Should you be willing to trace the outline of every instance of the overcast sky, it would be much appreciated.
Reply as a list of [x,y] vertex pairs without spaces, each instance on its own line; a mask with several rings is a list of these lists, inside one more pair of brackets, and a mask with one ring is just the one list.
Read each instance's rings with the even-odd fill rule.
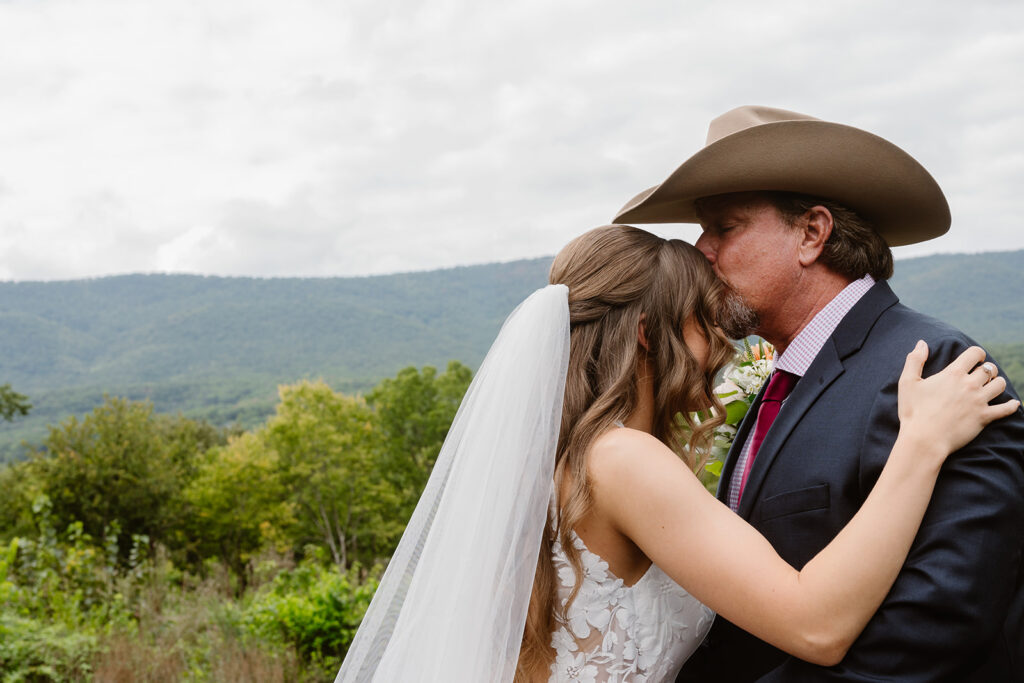
[[[417,270],[553,254],[570,237],[608,220],[631,195],[658,182],[703,144],[709,119],[741,103],[769,104],[868,129],[898,144],[922,162],[945,190],[954,215],[951,233],[930,243],[896,250],[897,256],[1024,248],[1024,3],[1015,0],[767,2],[491,0],[0,0],[0,279],[63,279],[134,272],[170,272],[270,276],[335,276]],[[692,226],[659,226],[657,232],[696,239]]]

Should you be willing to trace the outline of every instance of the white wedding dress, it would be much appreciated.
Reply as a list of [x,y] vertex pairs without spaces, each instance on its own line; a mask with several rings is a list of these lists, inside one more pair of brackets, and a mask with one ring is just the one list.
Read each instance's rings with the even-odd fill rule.
[[[697,600],[653,564],[635,584],[627,586],[610,572],[608,565],[602,558],[588,550],[580,538],[573,533],[572,538],[581,555],[584,573],[581,589],[568,611],[568,622],[553,633],[552,644],[557,656],[551,668],[550,683],[658,683],[672,680],[687,659],[701,643],[712,625],[715,613]],[[563,606],[576,582],[575,573],[557,539],[553,545],[553,561],[559,577],[558,598]]]

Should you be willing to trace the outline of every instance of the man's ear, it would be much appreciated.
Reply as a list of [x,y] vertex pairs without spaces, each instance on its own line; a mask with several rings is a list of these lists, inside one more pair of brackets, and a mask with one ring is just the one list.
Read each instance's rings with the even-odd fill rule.
[[816,262],[823,250],[825,244],[831,234],[833,227],[833,218],[830,211],[825,206],[817,205],[806,212],[801,219],[800,226],[803,232],[798,251],[798,257],[800,264],[806,267]]
[[642,313],[638,327],[638,341],[640,345],[645,351],[649,351],[649,345],[646,334],[645,327],[645,320],[646,314]]

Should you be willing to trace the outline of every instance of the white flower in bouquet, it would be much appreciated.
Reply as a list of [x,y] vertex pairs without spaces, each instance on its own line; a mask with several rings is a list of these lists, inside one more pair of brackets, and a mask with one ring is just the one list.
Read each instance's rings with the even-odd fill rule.
[[[773,365],[774,349],[770,344],[762,340],[752,346],[745,339],[743,349],[734,362],[726,367],[722,374],[723,381],[713,390],[726,409],[725,422],[714,429],[714,438],[709,457],[704,467],[703,481],[708,488],[713,491],[721,472],[725,458],[736,435],[738,427],[760,389],[771,373]],[[698,424],[701,420],[701,416],[694,413],[693,418]]]
[[761,359],[744,362],[739,365],[734,365],[727,368],[724,376],[727,380],[716,388],[716,393],[720,394],[733,387],[747,396],[754,397],[771,372],[772,366],[772,361],[768,359]]

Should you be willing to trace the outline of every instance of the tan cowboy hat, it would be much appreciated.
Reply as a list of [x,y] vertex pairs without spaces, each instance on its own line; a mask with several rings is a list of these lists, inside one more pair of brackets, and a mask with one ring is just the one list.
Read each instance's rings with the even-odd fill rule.
[[803,114],[762,106],[741,106],[711,121],[705,147],[679,166],[664,182],[635,196],[614,216],[615,223],[676,223],[699,222],[694,205],[696,199],[719,194],[752,191],[788,191],[833,200],[868,218],[891,246],[916,243],[942,235],[949,229],[951,219],[947,201],[935,180],[915,159],[898,147],[873,134],[845,125],[820,120]]

